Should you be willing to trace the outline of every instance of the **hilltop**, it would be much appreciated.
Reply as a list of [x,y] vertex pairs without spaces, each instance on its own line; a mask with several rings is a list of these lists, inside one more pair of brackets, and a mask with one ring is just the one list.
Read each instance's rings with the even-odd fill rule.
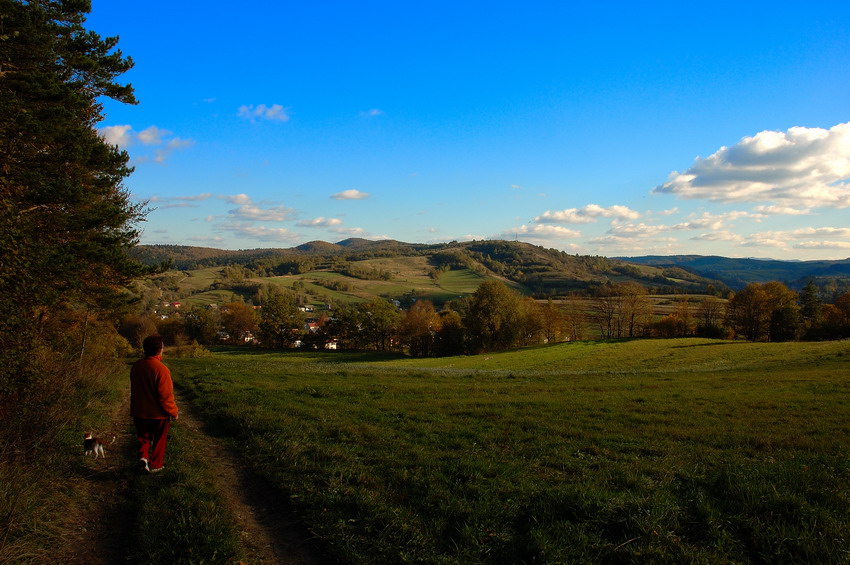
[[675,255],[673,256],[656,256],[622,257],[617,259],[632,263],[665,268],[680,268],[699,276],[719,280],[735,290],[754,282],[782,281],[792,288],[801,288],[809,280],[814,280],[824,287],[829,283],[845,287],[850,280],[850,258],[842,260],[788,261],[741,258],[730,258],[719,256]]
[[[441,244],[420,244],[388,240],[375,241],[353,238],[333,243],[315,240],[292,248],[264,248],[233,251],[199,247],[172,245],[141,245],[133,250],[133,255],[142,262],[152,265],[171,260],[174,270],[189,271],[208,268],[242,266],[247,278],[311,274],[323,280],[333,273],[350,280],[371,280],[398,283],[415,279],[420,286],[423,280],[439,281],[443,276],[456,277],[464,272],[479,279],[496,278],[507,282],[522,292],[539,297],[562,296],[574,293],[589,293],[606,284],[632,282],[656,292],[715,293],[727,290],[722,282],[675,266],[639,265],[600,256],[575,255],[522,242],[496,240],[492,241],[453,242]],[[392,293],[378,293],[387,296]]]

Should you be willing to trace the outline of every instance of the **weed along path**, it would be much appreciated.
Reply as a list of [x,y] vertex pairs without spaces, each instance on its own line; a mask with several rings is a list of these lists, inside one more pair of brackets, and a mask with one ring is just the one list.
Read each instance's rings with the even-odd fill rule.
[[246,467],[240,455],[217,439],[204,432],[202,423],[193,413],[190,403],[178,395],[181,417],[177,424],[189,429],[196,440],[195,444],[209,463],[215,477],[217,490],[223,496],[236,520],[240,540],[247,554],[243,562],[252,565],[258,564],[319,565],[326,562],[313,547],[309,535],[289,511],[289,504],[274,488]]

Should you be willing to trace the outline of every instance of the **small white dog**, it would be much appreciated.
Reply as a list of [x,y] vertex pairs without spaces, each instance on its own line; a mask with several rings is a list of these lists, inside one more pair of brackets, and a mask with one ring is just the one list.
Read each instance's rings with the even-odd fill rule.
[[[86,456],[94,452],[94,457],[96,460],[99,455],[105,459],[105,455],[104,444],[100,438],[94,437],[91,432],[85,432],[83,444]],[[116,440],[113,436],[112,443]]]

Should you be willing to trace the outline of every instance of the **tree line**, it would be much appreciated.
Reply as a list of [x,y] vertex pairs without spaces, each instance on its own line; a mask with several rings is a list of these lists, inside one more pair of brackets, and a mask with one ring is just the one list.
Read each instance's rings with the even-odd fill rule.
[[524,296],[502,283],[494,280],[484,282],[472,295],[449,302],[439,310],[428,300],[416,300],[405,310],[396,303],[380,298],[310,314],[298,307],[306,303],[300,294],[268,284],[254,297],[259,306],[236,301],[217,308],[197,307],[182,314],[159,320],[143,316],[128,316],[122,321],[121,333],[134,344],[156,330],[171,344],[253,343],[270,348],[300,347],[318,349],[329,347],[360,350],[403,351],[415,357],[484,353],[531,345],[597,337],[605,339],[693,336],[758,341],[816,340],[850,337],[850,292],[839,297],[834,304],[825,304],[813,282],[797,293],[780,282],[753,283],[724,299],[713,296],[693,297],[679,295],[671,312],[662,316],[655,314],[647,289],[635,283],[608,284],[589,299],[544,302]]

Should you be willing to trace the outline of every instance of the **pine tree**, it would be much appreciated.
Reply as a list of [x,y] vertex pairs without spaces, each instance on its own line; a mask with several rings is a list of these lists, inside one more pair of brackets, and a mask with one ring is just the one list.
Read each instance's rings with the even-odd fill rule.
[[[136,103],[131,86],[118,84],[115,78],[132,67],[132,61],[116,49],[117,38],[103,38],[83,27],[91,3],[84,0],[0,0],[0,258],[0,364],[5,368],[0,383],[0,407],[22,400],[36,382],[43,382],[46,368],[38,365],[34,351],[53,351],[54,342],[46,328],[61,331],[61,322],[53,315],[62,307],[67,317],[68,304],[85,314],[86,325],[94,312],[113,305],[122,286],[145,271],[127,253],[138,239],[136,224],[145,218],[143,206],[132,203],[122,181],[131,172],[127,154],[101,140],[94,126],[103,118],[99,99],[104,96],[126,103]],[[9,415],[0,408],[0,424]]]

